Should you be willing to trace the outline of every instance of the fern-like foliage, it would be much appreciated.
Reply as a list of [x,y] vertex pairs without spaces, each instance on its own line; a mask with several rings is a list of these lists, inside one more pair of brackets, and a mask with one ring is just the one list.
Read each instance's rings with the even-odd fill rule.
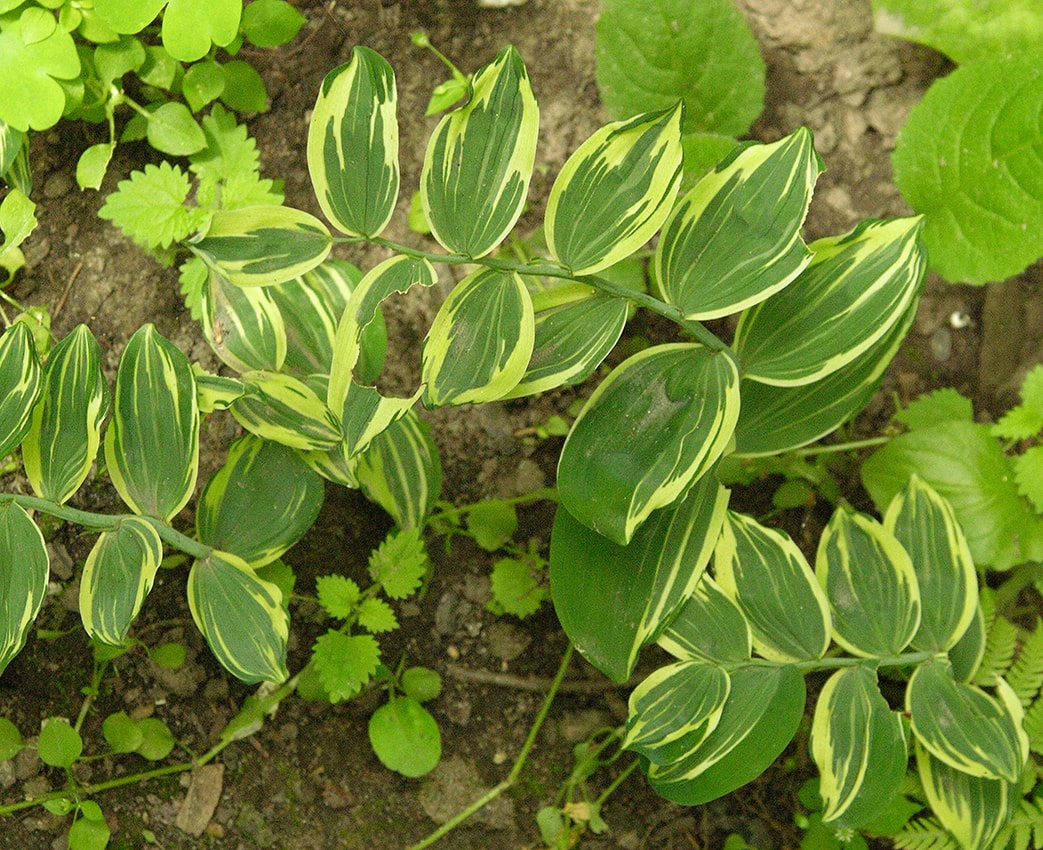
[[904,826],[902,830],[893,837],[894,847],[898,850],[961,850],[960,846],[947,830],[933,817],[925,817],[911,821]]
[[1019,639],[1018,627],[1003,617],[996,615],[991,595],[982,593],[982,604],[987,626],[987,637],[983,659],[974,680],[975,684],[988,687],[994,683],[996,675],[1006,677],[1014,661]]
[[1023,707],[1027,708],[1036,700],[1043,684],[1043,621],[1037,618],[1036,627],[1024,638],[1015,660],[1006,674],[1005,678],[1019,698]]
[[1029,738],[1030,748],[1034,753],[1043,755],[1043,698],[1037,698],[1028,709],[1025,714],[1023,725],[1025,731]]
[[1025,799],[1021,800],[1009,823],[1002,829],[995,839],[992,846],[993,850],[1041,850],[1043,846],[1043,798],[1035,797],[1030,800]]

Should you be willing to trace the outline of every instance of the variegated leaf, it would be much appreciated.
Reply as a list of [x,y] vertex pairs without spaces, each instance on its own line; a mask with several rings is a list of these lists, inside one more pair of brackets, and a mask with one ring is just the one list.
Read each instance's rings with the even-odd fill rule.
[[46,545],[39,529],[22,508],[11,500],[0,501],[0,675],[24,645],[30,629],[40,609],[46,593],[49,574],[49,561]]
[[709,575],[703,575],[693,592],[659,638],[657,643],[665,650],[680,660],[701,659],[720,664],[739,664],[750,659],[753,647],[751,628],[743,612]]
[[739,606],[750,626],[754,648],[762,657],[781,663],[820,659],[830,645],[831,625],[828,600],[801,551],[785,533],[764,527],[750,517],[729,511],[716,546],[714,560],[715,577],[722,590]]
[[190,609],[194,620],[218,661],[233,675],[249,684],[265,681],[278,683],[287,679],[286,654],[289,626],[288,614],[282,604],[282,594],[276,585],[260,579],[243,559],[230,553],[214,551],[207,559],[194,561],[188,577],[187,592]]
[[577,418],[563,448],[558,467],[558,485],[561,502],[577,520],[623,546],[652,511],[670,504],[718,459],[731,438],[739,412],[738,373],[734,360],[726,353],[695,344],[679,343],[654,346],[634,355],[615,369],[595,390]]
[[152,585],[162,557],[163,547],[158,533],[152,523],[142,518],[129,516],[121,519],[116,528],[101,534],[87,557],[80,583],[79,610],[85,630],[92,639],[111,646],[124,646],[129,629]]
[[4,457],[23,441],[30,428],[32,412],[41,390],[41,366],[36,352],[32,333],[26,323],[18,322],[9,327],[0,338],[0,458]]
[[956,644],[973,620],[977,606],[977,575],[969,547],[951,505],[915,473],[904,488],[891,501],[884,518],[884,525],[909,553],[920,590],[922,614],[919,628],[911,642],[914,649],[935,652],[948,650]]
[[301,450],[323,450],[339,445],[342,437],[338,422],[323,400],[306,383],[283,373],[258,371],[245,373],[242,377],[245,393],[228,407],[236,419],[246,430],[261,437]]
[[816,575],[830,602],[834,640],[849,652],[862,657],[882,657],[898,655],[909,643],[920,623],[920,596],[915,573],[909,555],[889,531],[870,517],[841,508],[837,510],[822,533],[816,555]]
[[1013,783],[1020,782],[1022,771],[1028,756],[1028,741],[1021,727],[1023,714],[1020,703],[1015,696],[1013,703],[1008,699],[994,700],[979,688],[956,682],[940,662],[932,661],[920,665],[909,680],[906,692],[906,710],[910,713],[912,729],[920,744],[934,756],[959,771],[987,779],[1003,779]]
[[226,462],[208,482],[197,504],[196,523],[198,538],[205,544],[235,554],[252,567],[260,567],[274,560],[300,539],[315,521],[322,504],[324,487],[319,476],[307,467],[293,451],[279,444],[248,435],[231,444]]
[[356,473],[360,455],[349,457],[347,451],[346,444],[343,442],[332,448],[324,450],[315,450],[299,451],[299,455],[307,466],[324,478],[335,483],[350,489],[358,489],[360,485]]
[[975,678],[984,659],[987,637],[986,623],[980,600],[975,606],[975,612],[970,624],[956,644],[948,652],[953,677],[959,682],[968,683]]
[[904,778],[908,762],[905,732],[898,714],[892,711],[878,689],[876,671],[866,663],[834,672],[824,685],[816,704],[810,739],[810,748],[821,777],[819,792],[823,799],[823,820],[839,827],[856,828],[873,819],[890,803]]
[[105,436],[105,455],[108,472],[114,486],[126,504],[135,512],[168,521],[182,509],[194,491],[198,471],[199,449],[199,413],[194,375],[187,357],[175,346],[159,334],[150,323],[136,331],[125,347],[118,370],[113,405],[113,417]]
[[683,155],[680,130],[684,106],[679,102],[674,108],[660,112],[648,113],[602,127],[581,145],[566,162],[554,183],[548,198],[544,227],[550,254],[577,275],[593,274],[610,266],[637,250],[660,228],[668,215],[681,181]]
[[281,283],[303,274],[321,263],[329,253],[332,243],[329,231],[320,220],[302,211],[283,206],[261,205],[229,210],[214,210],[207,231],[186,245],[195,254],[237,286],[263,286]]
[[393,212],[399,189],[397,95],[394,72],[385,59],[367,47],[355,46],[350,61],[328,73],[324,79],[310,120],[307,147],[308,168],[318,202],[327,219],[343,232],[353,236],[375,237],[386,227]]
[[192,364],[193,372],[195,377],[197,393],[197,401],[200,413],[205,414],[218,410],[225,410],[236,400],[244,395],[245,391],[242,381],[235,378],[221,376],[206,372],[197,364]]
[[745,377],[777,386],[794,386],[811,383],[851,363],[885,335],[902,318],[919,291],[926,269],[926,259],[918,239],[923,219],[915,218],[865,222],[849,234],[819,240],[809,246],[814,254],[812,262],[784,292],[745,311],[740,318],[733,345],[743,364]]
[[468,276],[455,286],[437,313],[423,345],[422,379],[425,384],[423,400],[427,407],[483,402],[498,399],[516,386],[524,373],[533,350],[534,338],[534,318],[532,301],[518,273],[484,268]]
[[0,178],[4,177],[13,164],[22,146],[25,134],[0,119]]
[[655,255],[655,274],[665,301],[679,308],[688,319],[711,319],[735,313],[762,301],[791,283],[810,261],[812,255],[800,236],[816,178],[822,169],[809,130],[802,127],[774,144],[744,146],[704,177],[675,206],[662,231]]
[[35,492],[42,497],[61,504],[72,496],[86,478],[98,452],[101,427],[109,408],[110,392],[101,370],[101,353],[97,340],[86,326],[81,324],[52,348],[44,369],[41,396],[34,409],[30,430],[21,447],[26,474]]
[[700,661],[682,661],[659,668],[644,679],[631,693],[626,733],[622,746],[640,754],[654,764],[669,764],[699,746],[717,726],[730,690],[729,675],[721,667]]
[[464,105],[444,116],[433,132],[427,148],[420,183],[421,203],[433,236],[449,251],[477,258],[490,252],[511,231],[524,206],[535,158],[539,118],[538,108],[525,66],[513,46],[502,49],[493,62],[479,70],[472,81],[470,96]]
[[234,285],[218,271],[210,269],[202,295],[201,321],[203,332],[213,350],[223,362],[237,372],[256,370],[278,371],[282,367],[287,351],[287,335],[282,315],[267,287],[243,287]]
[[621,546],[580,524],[561,506],[556,512],[549,554],[552,597],[559,620],[570,639],[585,658],[616,681],[625,681],[634,669],[640,647],[656,639],[695,590],[708,560],[725,514],[729,493],[709,474],[692,486],[685,498],[672,506],[652,514],[627,546]]

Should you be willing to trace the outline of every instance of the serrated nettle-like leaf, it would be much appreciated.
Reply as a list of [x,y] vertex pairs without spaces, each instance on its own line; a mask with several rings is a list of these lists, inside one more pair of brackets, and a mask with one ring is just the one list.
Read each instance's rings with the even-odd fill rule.
[[626,545],[638,527],[655,510],[670,504],[718,459],[731,437],[739,414],[738,371],[731,355],[696,344],[678,343],[651,347],[627,359],[598,386],[577,418],[563,448],[558,467],[558,485],[562,504],[576,519],[620,545]]
[[279,370],[285,360],[287,349],[287,335],[281,312],[269,291],[270,287],[243,287],[234,285],[220,272],[211,268],[202,292],[201,321],[203,332],[214,351],[225,364],[240,373],[255,370]]
[[746,310],[740,318],[733,345],[744,366],[744,377],[779,386],[793,386],[811,383],[852,362],[879,341],[904,316],[918,294],[926,269],[926,260],[918,239],[922,218],[864,222],[849,234],[817,240],[809,246],[815,255],[809,265],[785,291]]
[[765,658],[781,663],[817,659],[823,656],[830,643],[831,623],[828,600],[801,551],[785,533],[764,527],[748,516],[729,511],[715,548],[714,573],[719,586],[741,609],[751,628],[754,648]]
[[79,608],[84,628],[91,638],[111,646],[123,646],[129,629],[152,585],[162,557],[163,547],[158,533],[150,521],[138,517],[124,517],[115,529],[101,534],[87,557],[80,583]]
[[522,380],[502,398],[515,398],[582,382],[598,367],[616,344],[626,323],[628,308],[626,300],[601,293],[585,284],[574,283],[551,288],[533,295],[534,319],[534,337],[533,352]]
[[355,477],[368,497],[379,504],[394,518],[399,527],[405,529],[423,526],[424,520],[440,494],[442,477],[438,450],[428,432],[428,428],[412,410],[374,438],[365,451],[358,455]]
[[88,328],[81,324],[52,348],[43,372],[41,397],[34,408],[30,430],[22,445],[23,459],[27,476],[36,494],[60,504],[72,496],[86,478],[99,449],[101,425],[109,409],[109,388],[101,371],[100,345]]
[[920,744],[936,758],[967,774],[988,779],[1003,779],[1013,783],[1019,782],[1028,753],[1028,741],[1020,727],[1023,715],[1020,703],[1014,698],[1015,710],[1009,700],[996,701],[979,688],[956,682],[940,662],[933,661],[922,664],[914,671],[906,689],[906,710],[910,713],[912,729]]
[[49,561],[46,545],[39,529],[20,506],[11,501],[1,501],[0,506],[0,674],[24,645],[30,629],[41,607],[47,588],[49,573]]
[[626,121],[614,122],[598,130],[569,157],[555,181],[548,198],[544,225],[548,248],[552,256],[570,269],[574,275],[595,274],[634,252],[652,237],[666,219],[680,184],[683,158],[680,130],[684,107],[679,101],[673,108],[660,112],[642,114]]
[[622,746],[640,754],[654,764],[670,764],[700,745],[717,726],[729,694],[730,684],[728,673],[720,667],[700,661],[681,661],[660,668],[644,679],[630,695],[626,734]]
[[231,444],[226,462],[208,482],[197,504],[196,520],[197,534],[203,543],[234,554],[255,569],[273,561],[300,539],[315,520],[321,507],[324,489],[321,479],[301,461],[293,451],[279,444],[248,435]]
[[905,774],[908,761],[905,734],[899,715],[892,711],[878,689],[876,672],[867,663],[836,671],[825,684],[816,704],[810,739],[810,748],[821,777],[819,791],[824,801],[823,820],[839,827],[857,827],[874,818],[893,798]]
[[353,49],[351,61],[328,73],[323,81],[309,126],[307,153],[308,167],[315,193],[324,214],[335,227],[352,236],[376,237],[387,225],[393,212],[399,189],[397,95],[394,72],[385,59],[368,48],[358,46]]
[[794,736],[804,712],[806,692],[803,675],[793,666],[771,667],[750,666],[739,668],[730,674],[731,689],[717,726],[700,745],[672,764],[649,765],[646,771],[653,788],[664,797],[682,805],[698,805],[724,795],[756,778],[774,761]]
[[920,595],[915,572],[908,554],[891,532],[870,517],[841,508],[835,512],[821,535],[816,555],[816,574],[829,600],[832,615],[833,637],[845,649],[858,656],[875,657],[898,655],[910,642],[920,623]]
[[951,505],[917,475],[913,474],[904,488],[891,500],[884,518],[884,527],[890,531],[909,554],[915,571],[921,598],[921,623],[911,642],[912,647],[919,650],[936,652],[948,650],[958,641],[973,620],[977,606],[977,575],[969,547]]
[[742,310],[768,298],[792,282],[808,264],[812,256],[800,235],[815,181],[823,166],[814,150],[811,133],[803,127],[774,144],[745,146],[707,175],[676,204],[663,229],[655,255],[655,274],[665,301],[679,308],[688,319],[712,319]]
[[616,681],[624,682],[634,669],[640,647],[656,639],[692,594],[700,580],[723,521],[730,493],[711,475],[705,475],[677,504],[652,514],[626,547],[617,544],[577,522],[565,508],[559,507],[555,517],[549,554],[552,597],[562,627],[584,657]]
[[281,283],[303,274],[321,263],[328,255],[332,245],[331,236],[323,223],[313,216],[293,208],[271,205],[261,205],[231,210],[215,210],[206,231],[187,243],[187,247],[214,269],[238,286],[263,286]]
[[413,285],[430,286],[438,282],[436,269],[426,260],[399,255],[383,262],[366,274],[352,293],[337,328],[327,398],[328,407],[340,420],[349,458],[363,451],[374,437],[409,410],[421,396],[422,388],[408,398],[391,398],[383,396],[374,387],[361,384],[356,374],[362,366],[363,336],[376,321],[381,301],[393,294],[407,292]]
[[120,361],[113,401],[113,417],[105,435],[105,455],[108,472],[114,486],[126,504],[135,512],[168,521],[182,509],[194,491],[198,471],[199,449],[199,413],[194,375],[187,357],[175,346],[159,334],[150,323],[137,330],[127,343]]
[[532,301],[518,273],[484,269],[471,274],[455,286],[435,317],[423,346],[422,379],[425,384],[423,402],[428,407],[489,401],[500,398],[516,386],[524,373],[533,350],[535,326]]
[[333,414],[315,391],[304,382],[281,372],[255,371],[242,374],[245,393],[230,405],[229,409],[238,422],[247,430],[256,435],[292,448],[309,451],[330,449],[340,444],[342,436],[339,424]]
[[40,394],[42,374],[31,331],[25,323],[19,322],[8,328],[0,338],[0,457],[4,457],[21,442],[29,431],[34,405]]
[[721,664],[738,664],[750,659],[753,646],[751,628],[742,610],[709,575],[704,575],[699,581],[694,591],[658,639],[658,645],[680,660],[701,659]]
[[286,658],[289,624],[288,614],[282,605],[282,594],[276,585],[260,579],[243,559],[230,553],[214,551],[207,559],[194,561],[188,577],[187,593],[192,616],[215,656],[225,669],[246,683],[266,681],[278,683],[287,679]]
[[494,61],[477,72],[472,81],[470,97],[464,105],[443,117],[432,133],[426,152],[420,184],[421,202],[433,235],[448,250],[477,258],[489,252],[510,232],[523,209],[535,159],[539,117],[538,108],[525,67],[513,46],[502,49]]

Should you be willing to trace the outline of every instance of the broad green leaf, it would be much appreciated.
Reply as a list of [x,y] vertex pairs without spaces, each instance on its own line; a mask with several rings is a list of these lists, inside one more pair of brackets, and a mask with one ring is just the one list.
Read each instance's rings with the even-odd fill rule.
[[922,428],[897,437],[866,459],[861,469],[862,481],[879,509],[883,510],[914,473],[951,504],[965,534],[975,565],[1001,570],[1031,560],[1043,560],[1043,522],[1018,493],[1011,468],[998,442],[991,434],[988,426],[975,423],[949,421]]
[[441,467],[437,447],[430,437],[427,425],[419,419],[413,411],[409,411],[375,438],[359,456],[355,476],[368,497],[379,504],[393,517],[399,527],[405,529],[423,526],[425,518],[440,495],[441,487]]
[[254,371],[243,374],[244,395],[233,402],[229,408],[236,420],[251,433],[292,448],[304,450],[327,450],[340,444],[342,437],[339,425],[326,404],[313,389],[303,382],[286,374],[264,371]]
[[709,575],[704,575],[689,598],[658,639],[658,645],[680,660],[701,659],[721,664],[738,664],[750,659],[752,651],[752,637],[750,625],[742,611]]
[[676,204],[663,229],[655,255],[655,275],[665,301],[679,308],[688,319],[711,319],[738,312],[769,297],[791,283],[813,258],[801,237],[801,228],[810,202],[813,186],[822,166],[814,150],[811,133],[803,127],[774,144],[745,146],[707,175]]
[[876,671],[866,663],[836,671],[829,679],[818,697],[810,737],[810,748],[821,777],[819,792],[824,800],[823,820],[839,827],[858,827],[873,819],[886,807],[896,793],[905,775],[908,761],[905,734],[899,715],[892,711],[878,689]]
[[108,472],[114,486],[124,501],[134,512],[169,521],[183,508],[195,490],[199,456],[199,414],[194,376],[188,359],[178,348],[159,334],[150,323],[137,330],[127,343],[120,361],[113,400],[113,416],[105,437],[105,455]]
[[998,702],[978,688],[955,681],[940,662],[932,661],[920,665],[909,680],[906,693],[906,710],[910,713],[912,729],[920,744],[935,757],[964,773],[988,779],[1004,779],[1013,783],[1019,782],[1028,753],[1028,743],[1021,729],[1022,713],[1020,704],[1015,697],[1017,717],[1008,701]]
[[430,713],[416,700],[407,696],[395,696],[386,704],[376,710],[370,718],[368,725],[368,736],[375,753],[385,766],[407,777],[414,778],[422,776],[434,769],[441,757],[441,737],[437,723]]
[[201,296],[201,321],[203,332],[214,351],[225,364],[240,373],[255,370],[280,370],[287,355],[287,332],[281,311],[271,291],[274,287],[243,287],[234,285],[220,272],[210,268]]
[[41,369],[31,331],[25,323],[19,322],[8,328],[0,338],[0,457],[4,457],[20,444],[29,431],[33,408],[40,394],[41,382]]
[[221,65],[226,81],[226,85],[219,98],[229,109],[240,113],[263,112],[268,109],[267,91],[263,80],[257,71],[250,63],[240,60],[234,60]]
[[956,681],[966,683],[972,681],[978,672],[984,658],[987,638],[984,613],[980,601],[975,607],[975,614],[970,624],[956,644],[947,652],[951,665],[951,672]]
[[579,521],[620,545],[626,545],[642,522],[655,510],[672,503],[717,460],[731,438],[739,412],[738,371],[731,355],[696,344],[677,343],[651,347],[627,359],[598,386],[577,418],[563,448],[558,467],[558,485],[562,505]]
[[23,740],[21,734],[16,726],[10,720],[5,717],[0,717],[0,762],[8,761],[13,758],[23,748]]
[[78,159],[76,169],[76,177],[77,185],[82,189],[99,189],[103,180],[113,153],[115,145],[111,143],[100,143],[88,147]]
[[170,101],[163,104],[148,115],[147,136],[150,145],[161,152],[175,156],[185,156],[201,150],[206,146],[206,138],[201,128],[192,115],[189,109],[184,104]]
[[230,44],[238,35],[242,6],[239,0],[170,0],[163,14],[162,35],[164,46],[174,58],[184,62],[192,62],[205,56],[211,49],[211,45],[224,46]]
[[1031,51],[989,55],[956,70],[932,86],[914,110],[897,138],[892,160],[896,183],[906,201],[926,219],[924,238],[932,268],[950,281],[979,284],[1015,275],[1043,254],[1043,181],[1039,178],[1043,159],[1043,129],[1038,120],[1043,104],[1043,57],[1038,40]]
[[974,618],[977,605],[977,575],[969,547],[951,505],[917,475],[913,474],[906,485],[891,501],[884,516],[884,527],[893,534],[910,556],[920,592],[922,613],[920,625],[911,642],[913,649],[935,652],[948,650],[957,643]]
[[107,742],[115,753],[131,753],[136,751],[143,741],[143,734],[139,724],[123,711],[119,711],[107,716],[102,724],[103,734]]
[[242,18],[243,33],[250,42],[258,47],[275,47],[280,46],[292,40],[307,20],[295,7],[285,0],[256,0],[243,9]]
[[36,494],[60,504],[69,499],[87,477],[99,449],[101,425],[109,408],[109,388],[101,371],[101,353],[99,344],[88,328],[81,324],[52,348],[43,372],[41,397],[34,408],[31,427],[22,447],[26,474]]
[[891,532],[870,517],[841,508],[834,513],[821,536],[816,555],[816,573],[831,606],[834,640],[852,654],[865,657],[897,656],[909,643],[920,624],[920,595],[915,572],[908,554]]
[[331,248],[331,236],[322,222],[308,214],[292,208],[272,205],[261,205],[231,210],[218,210],[213,213],[208,230],[187,246],[211,267],[224,275],[233,283],[240,286],[262,286],[284,282],[307,272],[325,259]]
[[230,447],[226,463],[210,480],[199,499],[196,516],[197,535],[203,543],[234,554],[252,567],[259,567],[274,560],[300,539],[316,519],[323,500],[323,485],[317,475],[306,467],[292,451],[278,444],[247,435],[239,439]]
[[209,103],[215,100],[224,92],[227,82],[225,73],[221,65],[209,59],[194,64],[186,71],[182,84],[182,93],[193,112],[197,112]]
[[630,255],[648,241],[665,221],[680,185],[683,156],[680,133],[683,110],[681,102],[664,111],[642,114],[625,121],[614,122],[599,129],[569,157],[555,180],[548,198],[544,225],[548,249],[554,258],[568,267],[574,275],[594,274]]
[[399,677],[399,682],[405,695],[410,697],[421,703],[429,701],[439,696],[442,691],[442,677],[434,670],[420,666],[416,666],[405,669]]
[[341,231],[353,236],[375,237],[386,227],[394,210],[399,188],[397,98],[394,72],[385,59],[368,48],[358,46],[353,49],[351,61],[329,72],[323,81],[309,126],[307,152],[308,168],[319,205],[329,221]]
[[425,384],[423,402],[428,407],[492,401],[510,392],[523,376],[533,350],[535,326],[532,301],[518,273],[484,269],[471,274],[454,287],[436,315],[425,340],[423,350],[422,379]]
[[275,585],[259,579],[249,565],[239,556],[225,552],[214,551],[207,559],[194,561],[188,577],[187,593],[192,616],[218,661],[231,673],[248,684],[263,681],[278,683],[289,677],[286,667],[286,647],[288,639],[288,616],[281,603],[281,593]]
[[918,294],[927,264],[917,238],[923,222],[918,218],[866,222],[844,236],[823,238],[809,245],[815,255],[805,271],[781,293],[746,310],[740,318],[733,345],[744,366],[744,377],[779,386],[792,386],[811,383],[855,360],[883,337],[903,317]]
[[19,131],[47,129],[57,123],[66,107],[66,96],[60,81],[72,80],[81,73],[80,61],[73,38],[59,26],[55,16],[48,10],[35,5],[24,9],[16,18],[13,13],[0,30],[0,120]]
[[964,850],[985,850],[992,847],[993,839],[1010,818],[1014,800],[1018,795],[1017,786],[1004,780],[988,779],[969,775],[934,757],[914,739],[918,772],[927,800],[936,816]]
[[644,679],[630,695],[626,734],[622,746],[640,754],[654,764],[669,764],[701,744],[716,727],[728,697],[730,686],[728,673],[718,666],[700,661],[681,661],[660,668]]
[[99,44],[94,50],[94,67],[103,86],[107,88],[114,80],[120,80],[126,73],[139,70],[146,61],[145,47],[139,39],[124,36],[114,41]]
[[551,288],[533,295],[534,319],[534,339],[533,352],[522,380],[503,398],[516,398],[582,382],[600,365],[616,344],[626,323],[628,308],[625,300],[602,293],[584,284],[575,283]]
[[102,533],[88,555],[80,582],[79,609],[84,628],[91,638],[111,646],[125,646],[127,633],[152,585],[162,557],[162,542],[153,524],[147,520],[136,517],[124,517],[114,530]]
[[130,34],[137,33],[153,22],[165,5],[168,0],[94,0],[94,8],[103,21],[116,32]]
[[764,107],[765,67],[756,39],[733,0],[602,0],[597,27],[597,79],[601,100],[614,117],[622,118],[644,111],[666,108],[683,96],[686,107],[685,133],[700,131],[742,136]]
[[552,598],[562,627],[585,658],[616,681],[624,682],[634,669],[640,647],[656,638],[692,595],[707,563],[723,521],[729,494],[712,475],[705,475],[677,504],[652,514],[626,547],[597,534],[575,520],[565,508],[559,507],[555,517],[549,555]]
[[755,779],[773,762],[793,738],[804,712],[806,692],[803,675],[794,666],[772,667],[749,666],[739,668],[730,674],[731,690],[716,728],[699,746],[674,763],[662,765],[649,765],[646,771],[653,788],[664,797],[682,805],[698,805],[720,797]]
[[732,153],[740,143],[732,137],[714,133],[689,133],[685,132],[682,137],[682,146],[684,154],[683,173],[681,187],[681,192],[686,193],[702,178],[714,170],[716,166]]
[[420,182],[421,202],[433,235],[447,250],[477,258],[488,253],[510,232],[523,209],[534,163],[539,120],[538,109],[525,66],[513,46],[502,49],[492,63],[479,70],[472,80],[470,96],[464,105],[442,117],[428,143]]
[[722,590],[739,606],[750,626],[754,648],[763,657],[779,663],[820,659],[830,645],[831,623],[828,600],[801,551],[785,533],[764,527],[750,517],[729,511],[716,544],[714,559],[714,575]]
[[49,562],[46,546],[41,532],[23,509],[12,501],[0,501],[0,674],[23,646],[45,596],[49,575]]
[[43,722],[41,730],[37,743],[37,750],[41,761],[50,766],[69,769],[81,755],[83,748],[83,742],[79,733],[63,718],[51,718]]

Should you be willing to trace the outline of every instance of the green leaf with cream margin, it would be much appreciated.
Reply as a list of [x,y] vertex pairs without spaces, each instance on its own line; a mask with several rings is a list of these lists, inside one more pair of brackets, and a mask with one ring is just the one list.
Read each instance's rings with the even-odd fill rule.
[[678,659],[702,659],[716,663],[739,665],[750,660],[753,646],[751,629],[744,613],[709,575],[703,575],[692,594],[685,601],[677,615],[673,617],[657,641],[663,649]]
[[201,301],[201,324],[204,335],[217,356],[229,367],[241,373],[253,370],[278,370],[282,367],[287,351],[287,334],[282,315],[270,291],[273,287],[243,287],[234,285],[222,273],[209,268],[207,280],[203,287]]
[[468,276],[454,287],[436,315],[424,343],[422,363],[423,399],[426,406],[433,407],[490,401],[500,398],[515,387],[525,372],[533,350],[535,327],[532,301],[521,278],[517,273],[484,268]]
[[914,569],[908,554],[891,532],[870,517],[845,509],[835,511],[821,535],[816,556],[816,574],[830,602],[834,640],[854,655],[873,658],[896,656],[909,644],[920,623],[920,596]]
[[23,322],[17,322],[8,328],[0,338],[0,458],[5,457],[23,440],[30,428],[33,409],[41,391],[42,371],[29,326]]
[[801,551],[785,533],[761,525],[749,517],[729,511],[716,544],[714,556],[714,575],[719,586],[740,608],[751,628],[754,649],[765,658],[778,663],[817,660],[824,655],[830,643],[831,623],[828,600]]
[[926,270],[926,260],[917,238],[923,221],[919,218],[864,222],[849,234],[817,240],[809,246],[814,255],[810,264],[783,292],[746,310],[740,317],[733,346],[744,366],[744,377],[776,386],[793,386],[811,383],[849,364],[877,343],[902,318],[917,295]]
[[557,509],[551,536],[549,562],[551,593],[559,620],[571,641],[588,661],[617,682],[625,682],[634,669],[640,647],[656,639],[697,588],[718,536],[730,493],[709,473],[692,486],[685,498],[669,508],[653,513],[627,546],[621,546],[581,525],[562,506]]
[[24,645],[30,629],[42,605],[47,589],[49,574],[49,562],[47,548],[40,530],[20,506],[11,501],[2,501],[0,505],[0,675]]
[[323,213],[336,228],[351,236],[375,237],[386,227],[394,210],[399,188],[397,94],[394,72],[386,60],[368,47],[356,46],[349,62],[328,73],[324,79],[309,124],[307,148],[307,161],[313,187]]
[[732,436],[739,411],[738,370],[731,355],[696,344],[678,343],[650,347],[624,361],[599,385],[578,416],[564,444],[558,466],[558,484],[561,503],[577,520],[621,546],[627,544],[643,521],[656,510],[672,503],[719,458]]
[[133,335],[126,345],[118,367],[111,422],[105,434],[105,456],[108,472],[114,486],[126,504],[135,512],[168,521],[184,507],[194,490],[197,478],[199,454],[199,414],[194,376],[188,359],[178,348],[160,335],[152,324],[146,324]]
[[858,827],[873,819],[891,802],[905,776],[908,760],[905,732],[899,715],[892,710],[879,691],[876,672],[869,663],[835,671],[826,682],[816,704],[810,737],[810,749],[820,774],[819,792],[823,799],[823,821],[840,828]]
[[679,101],[673,108],[660,112],[642,114],[626,121],[614,122],[599,129],[571,155],[556,178],[548,197],[544,227],[548,248],[552,257],[570,269],[573,275],[595,274],[633,253],[650,239],[665,221],[680,185],[683,159],[680,130],[684,107]]
[[675,205],[663,228],[654,258],[655,276],[665,301],[679,308],[687,319],[704,320],[729,315],[761,302],[791,283],[813,258],[800,234],[822,164],[814,150],[811,132],[802,127],[774,144],[744,146],[704,177]]
[[91,638],[110,646],[124,646],[129,629],[151,588],[162,557],[163,548],[161,538],[151,522],[139,517],[129,516],[121,519],[115,529],[101,533],[87,557],[80,583],[79,608],[84,628]]
[[286,658],[289,624],[289,617],[282,603],[282,594],[276,585],[258,578],[253,569],[240,557],[226,552],[214,551],[208,558],[194,561],[188,577],[187,593],[192,616],[218,661],[232,674],[248,684],[264,681],[278,683],[287,679]]
[[244,393],[228,407],[236,419],[247,431],[292,448],[309,451],[328,450],[340,444],[342,437],[339,423],[322,398],[306,383],[286,374],[277,372],[258,371],[243,373],[242,378]]
[[917,475],[913,474],[906,485],[891,501],[884,516],[883,526],[893,534],[910,556],[916,576],[921,598],[921,623],[911,642],[912,648],[923,651],[938,652],[949,650],[956,644],[973,621],[978,603],[978,578],[968,544],[951,505]]
[[86,325],[80,324],[52,348],[43,373],[41,398],[34,409],[30,430],[22,445],[23,460],[27,477],[38,496],[62,504],[72,496],[87,477],[98,452],[102,424],[109,408],[109,389],[101,369],[101,352],[99,344]]
[[477,258],[490,252],[509,234],[524,207],[535,158],[539,120],[539,111],[524,64],[514,47],[501,49],[495,60],[475,73],[467,103],[443,117],[429,139],[421,176],[420,195],[425,216],[434,236],[447,250]]
[[240,286],[263,286],[280,283],[301,275],[320,264],[328,255],[332,245],[330,233],[321,221],[305,212],[284,206],[260,205],[230,210],[218,210],[213,212],[208,229],[185,244],[191,251],[234,284]]

